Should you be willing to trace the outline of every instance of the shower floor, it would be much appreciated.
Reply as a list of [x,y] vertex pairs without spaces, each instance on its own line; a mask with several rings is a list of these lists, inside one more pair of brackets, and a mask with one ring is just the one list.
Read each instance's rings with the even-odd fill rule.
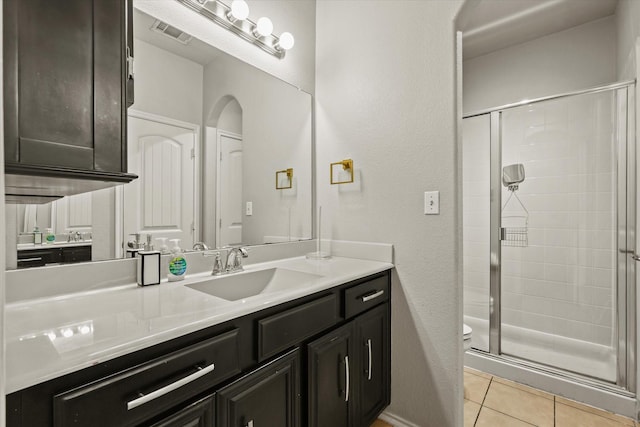
[[[616,379],[616,354],[613,348],[573,339],[509,325],[502,325],[502,335],[501,348],[502,354],[512,356],[557,368],[614,383]],[[488,351],[488,339],[489,333],[487,320],[466,316],[463,321],[473,329],[472,342],[472,348],[476,348],[484,351]]]

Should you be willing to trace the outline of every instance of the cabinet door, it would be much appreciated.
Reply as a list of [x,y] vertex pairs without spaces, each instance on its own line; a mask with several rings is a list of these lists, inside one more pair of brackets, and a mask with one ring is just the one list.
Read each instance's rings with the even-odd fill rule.
[[352,425],[352,404],[355,385],[353,376],[354,372],[353,360],[350,356],[353,344],[352,322],[314,341],[308,345],[308,402],[308,426],[313,427],[338,427]]
[[389,304],[384,304],[356,318],[355,323],[355,329],[357,353],[359,357],[359,386],[358,403],[359,413],[357,426],[368,427],[390,402],[390,341]]
[[62,248],[62,258],[61,262],[66,263],[71,263],[91,261],[92,246],[80,246],[78,247],[66,247]]
[[183,409],[153,424],[151,427],[214,427],[214,397],[210,396],[195,403],[190,405]]
[[5,79],[5,152],[7,164],[46,166],[94,171],[124,172],[123,143],[126,116],[123,101],[125,81],[125,0],[102,1],[98,0],[4,0],[3,5],[4,39],[6,43],[3,51]]
[[217,392],[217,427],[300,427],[300,397],[299,350],[296,349],[269,363]]

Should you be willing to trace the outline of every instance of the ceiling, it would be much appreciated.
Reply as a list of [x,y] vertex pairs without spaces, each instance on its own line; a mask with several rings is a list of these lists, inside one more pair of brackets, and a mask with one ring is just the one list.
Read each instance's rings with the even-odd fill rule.
[[467,0],[459,19],[459,27],[463,33],[463,59],[468,59],[560,31],[614,14],[619,0]]
[[220,50],[197,39],[193,38],[185,45],[163,34],[161,34],[151,29],[157,19],[137,9],[134,9],[133,20],[134,18],[134,37],[160,48],[193,61],[202,65],[207,65],[219,56],[223,54]]

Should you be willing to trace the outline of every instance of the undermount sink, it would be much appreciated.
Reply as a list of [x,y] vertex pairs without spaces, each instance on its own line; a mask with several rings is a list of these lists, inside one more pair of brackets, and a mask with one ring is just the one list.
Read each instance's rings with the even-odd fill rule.
[[213,277],[205,281],[184,285],[190,288],[220,298],[230,301],[234,301],[258,295],[288,290],[301,287],[323,276],[280,268],[271,268],[262,270],[248,271],[217,277]]

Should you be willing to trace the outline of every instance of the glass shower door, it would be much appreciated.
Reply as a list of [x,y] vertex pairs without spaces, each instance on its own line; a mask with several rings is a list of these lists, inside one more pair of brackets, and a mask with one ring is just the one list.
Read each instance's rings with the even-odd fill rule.
[[490,247],[490,114],[463,119],[463,157],[462,161],[463,189],[463,233],[464,323],[472,328],[472,348],[489,352],[490,283],[490,271],[489,267]]
[[504,110],[500,113],[501,149],[501,173],[500,321],[500,353],[615,383],[619,381],[618,361],[621,337],[626,335],[625,315],[618,310],[626,289],[625,275],[619,275],[620,247],[624,247],[626,204],[626,112],[620,108],[624,98],[626,109],[626,89],[570,96]]

